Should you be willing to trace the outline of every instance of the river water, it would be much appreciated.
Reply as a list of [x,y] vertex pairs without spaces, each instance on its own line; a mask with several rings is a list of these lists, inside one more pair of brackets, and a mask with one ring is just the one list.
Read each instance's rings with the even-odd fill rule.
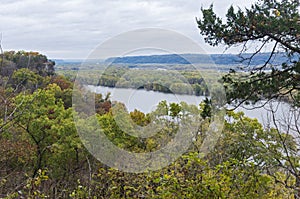
[[[148,113],[154,110],[157,104],[162,101],[165,100],[170,103],[171,102],[179,103],[183,101],[189,104],[199,105],[199,103],[206,97],[202,96],[183,95],[173,94],[169,94],[158,92],[142,90],[131,89],[123,88],[114,88],[99,86],[95,86],[89,85],[88,87],[91,91],[105,95],[109,92],[111,93],[111,101],[118,101],[124,103],[127,108],[129,112],[137,109],[145,113]],[[245,115],[251,118],[256,118],[261,123],[265,126],[272,125],[272,117],[271,110],[275,110],[275,116],[276,120],[295,120],[292,122],[299,126],[300,119],[296,117],[300,117],[300,111],[294,110],[286,103],[273,101],[274,102],[269,103],[263,107],[253,109],[253,105],[249,105],[237,108],[236,111],[244,111]],[[264,103],[262,100],[261,104]],[[255,106],[259,106],[259,104]]]

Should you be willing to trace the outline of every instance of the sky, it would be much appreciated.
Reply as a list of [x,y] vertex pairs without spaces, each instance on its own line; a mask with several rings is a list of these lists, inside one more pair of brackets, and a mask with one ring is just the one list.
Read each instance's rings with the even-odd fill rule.
[[160,28],[175,31],[188,37],[199,44],[208,53],[224,53],[224,47],[211,47],[205,43],[203,38],[199,33],[196,22],[196,18],[201,16],[200,9],[202,5],[205,8],[214,2],[214,7],[217,14],[224,17],[229,6],[234,5],[242,8],[250,6],[255,0],[156,0],[59,0],[38,0],[1,0],[0,9],[0,25],[1,43],[4,50],[16,50],[37,51],[48,56],[48,58],[55,59],[84,59],[99,45],[108,40],[122,33],[138,29],[149,28]]

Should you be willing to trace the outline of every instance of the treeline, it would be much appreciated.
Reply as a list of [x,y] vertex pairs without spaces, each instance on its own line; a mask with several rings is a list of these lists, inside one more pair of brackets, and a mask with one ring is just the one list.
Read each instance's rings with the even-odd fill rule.
[[[294,177],[289,174],[288,167],[277,162],[285,162],[287,157],[281,151],[289,151],[289,157],[297,161],[298,156],[294,152],[295,143],[289,134],[278,134],[276,129],[265,129],[254,119],[247,118],[241,113],[228,112],[221,136],[216,145],[206,156],[202,156],[199,152],[202,142],[206,139],[213,111],[210,100],[206,100],[198,106],[191,106],[184,103],[180,104],[161,102],[154,112],[146,114],[136,110],[128,114],[122,104],[113,104],[108,96],[97,95],[93,98],[95,105],[95,112],[86,114],[83,105],[89,101],[78,104],[73,108],[72,103],[73,83],[64,77],[42,70],[27,67],[28,61],[25,66],[9,74],[2,74],[0,90],[1,94],[0,131],[0,198],[7,198],[292,198],[296,190],[296,182]],[[185,154],[165,168],[155,171],[137,174],[123,172],[109,167],[96,160],[87,150],[83,144],[89,144],[85,140],[81,140],[74,123],[75,116],[81,116],[77,123],[81,129],[86,129],[95,133],[87,134],[92,138],[96,138],[97,127],[94,123],[82,118],[96,117],[98,124],[109,140],[115,145],[125,150],[138,153],[156,151],[171,141],[181,126],[180,121],[185,121],[189,124],[198,127],[194,129],[185,129],[187,134],[193,133],[193,142]],[[145,127],[153,123],[164,123],[163,127],[153,136],[146,138],[139,138],[130,135],[126,132],[136,126]],[[129,122],[125,122],[122,127],[117,121],[112,107],[123,113],[122,118],[127,118]],[[18,65],[12,57],[5,57],[3,67],[7,67],[7,63]],[[14,78],[17,72],[24,75],[20,80]],[[24,59],[29,60],[29,54],[23,54]],[[131,78],[131,73],[121,76],[126,80],[127,75]],[[84,96],[85,92],[79,90],[78,94]],[[282,140],[289,141],[284,145],[280,144]],[[189,79],[195,83],[202,83],[196,80]],[[33,63],[28,64],[32,66],[38,66]],[[187,72],[185,76],[194,74]],[[31,79],[34,75],[38,79]],[[46,64],[50,60],[45,59]],[[25,69],[24,73],[19,72]]]
[[[220,65],[224,65],[224,66],[228,65],[232,68],[234,65],[237,70],[239,65],[251,65],[255,66],[260,65],[264,65],[267,61],[271,53],[260,53],[256,56],[250,61],[249,58],[253,55],[250,53],[242,53],[240,54],[210,54],[212,55],[206,54],[170,54],[160,55],[138,56],[112,57],[105,60],[106,63],[121,64],[180,64],[184,64],[188,65],[193,64],[208,64],[212,65],[215,64]],[[275,65],[281,65],[282,61],[288,59],[285,53],[281,52],[278,52],[275,59],[270,62]],[[223,68],[218,68],[221,70]]]
[[[194,70],[181,71],[171,70],[161,70],[157,69],[153,70],[141,69],[131,69],[127,67],[123,66],[111,66],[104,70],[81,70],[77,71],[78,75],[76,77],[78,81],[88,84],[99,86],[122,88],[127,88],[140,89],[151,90],[166,93],[183,94],[201,96],[209,96],[209,90],[207,84],[210,84],[212,79],[213,81],[216,77],[215,72],[210,71],[206,72],[206,78],[204,79],[198,71]],[[60,71],[58,72],[64,75],[75,79],[74,71]]]
[[8,52],[4,52],[0,59],[1,63],[1,74],[4,76],[11,76],[14,71],[22,68],[26,68],[36,73],[41,76],[47,76],[54,75],[54,68],[55,62],[50,60],[48,60],[46,56],[38,53],[39,52],[11,51],[6,51]]

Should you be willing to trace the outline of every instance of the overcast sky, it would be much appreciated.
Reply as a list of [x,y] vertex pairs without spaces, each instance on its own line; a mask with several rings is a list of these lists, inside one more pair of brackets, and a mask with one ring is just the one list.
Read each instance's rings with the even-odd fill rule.
[[[25,50],[38,51],[46,55],[50,58],[86,58],[91,51],[100,44],[109,39],[121,33],[141,28],[163,28],[176,31],[183,34],[197,42],[209,53],[222,53],[224,48],[213,48],[203,43],[203,38],[199,33],[195,18],[200,16],[200,10],[201,6],[207,7],[213,2],[210,0],[59,0],[54,0],[50,1],[44,0],[22,0],[18,1],[10,0],[1,0],[0,9],[0,31],[2,34],[2,45],[4,50]],[[243,8],[249,6],[255,0],[214,0],[215,11],[223,17],[228,7],[233,4]]]

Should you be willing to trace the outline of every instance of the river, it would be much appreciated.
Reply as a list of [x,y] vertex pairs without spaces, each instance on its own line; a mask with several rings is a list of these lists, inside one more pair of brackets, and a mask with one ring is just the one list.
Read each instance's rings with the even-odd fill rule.
[[[206,97],[202,96],[182,95],[174,94],[170,94],[158,92],[151,91],[122,88],[114,88],[99,86],[95,86],[89,85],[88,89],[96,93],[100,93],[104,95],[110,92],[112,101],[118,101],[124,103],[127,108],[129,112],[137,109],[145,113],[148,113],[154,110],[157,104],[161,101],[165,100],[168,102],[174,102],[179,103],[183,101],[190,104],[198,105]],[[277,120],[287,120],[293,118],[297,118],[296,124],[299,124],[300,120],[298,117],[300,115],[299,111],[295,113],[298,115],[291,115],[291,108],[287,103],[274,101],[269,103],[263,107],[253,109],[253,105],[249,105],[237,108],[236,111],[244,111],[245,115],[251,118],[256,118],[261,123],[265,126],[270,125],[271,114],[271,109],[276,109],[275,115]]]

